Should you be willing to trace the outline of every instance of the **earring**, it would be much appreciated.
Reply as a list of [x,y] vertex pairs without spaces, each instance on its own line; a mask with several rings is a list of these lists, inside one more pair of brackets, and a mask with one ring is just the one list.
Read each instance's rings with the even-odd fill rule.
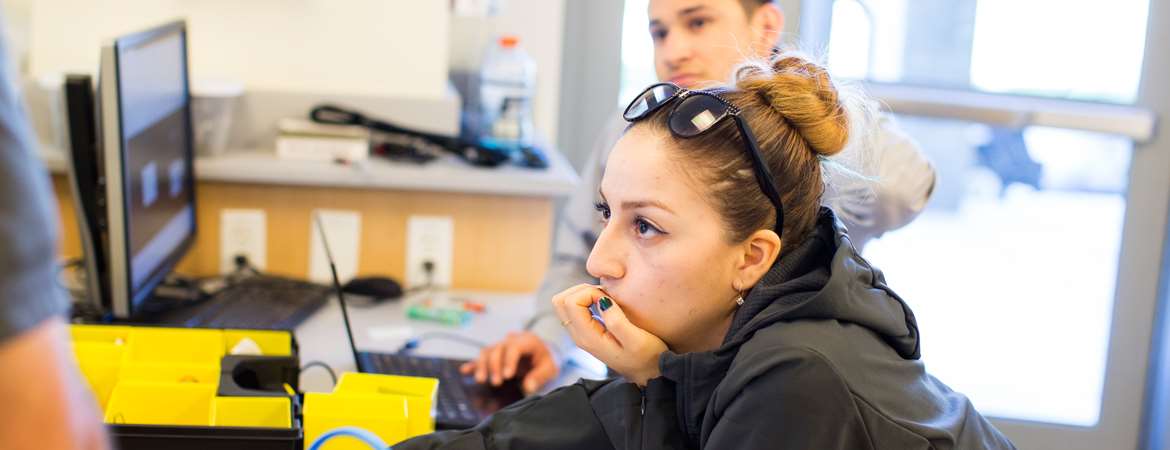
[[733,289],[737,291],[738,295],[735,301],[738,307],[744,304],[743,292],[740,288],[738,282],[733,282]]

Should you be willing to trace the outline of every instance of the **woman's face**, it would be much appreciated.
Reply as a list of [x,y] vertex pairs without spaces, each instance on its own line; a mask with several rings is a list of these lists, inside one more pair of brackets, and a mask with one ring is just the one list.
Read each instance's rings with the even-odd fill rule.
[[662,339],[676,352],[711,350],[719,345],[729,326],[737,295],[733,283],[741,253],[738,246],[727,242],[721,217],[704,197],[697,182],[683,172],[686,168],[668,156],[669,139],[645,128],[634,128],[618,141],[609,157],[601,184],[599,208],[605,225],[586,263],[589,273],[599,279],[602,287],[621,306],[631,322]]

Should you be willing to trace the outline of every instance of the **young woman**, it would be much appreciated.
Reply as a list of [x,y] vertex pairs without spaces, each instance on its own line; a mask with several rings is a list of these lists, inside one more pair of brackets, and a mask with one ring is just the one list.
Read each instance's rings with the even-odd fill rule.
[[[556,224],[553,259],[534,299],[538,302],[535,314],[522,329],[482,349],[479,357],[463,366],[464,373],[472,375],[481,383],[497,385],[517,377],[527,392],[536,392],[557,379],[561,365],[573,347],[572,339],[558,320],[548,299],[575,284],[596,282],[586,268],[587,257],[602,229],[593,208],[609,154],[627,126],[618,110],[599,132],[593,148],[581,167],[581,182],[567,197]],[[772,55],[781,45],[780,37],[785,31],[785,16],[776,0],[648,0],[646,33],[653,45],[652,61],[658,80],[695,90],[715,80],[724,81],[747,57]],[[876,183],[850,176],[833,183],[834,192],[826,196],[824,204],[831,206],[849,230],[852,244],[862,252],[866,242],[910,223],[925,207],[933,191],[936,170],[913,139],[902,132],[890,115],[878,115],[873,121],[857,121],[871,127],[865,132],[874,139],[850,141],[867,151],[850,151],[845,157],[852,160],[850,167],[877,176]],[[522,358],[531,364],[531,370],[517,372],[516,365]]]
[[[968,400],[925,372],[920,356],[918,328],[909,306],[886,285],[882,274],[856,253],[842,224],[822,203],[824,159],[841,151],[848,140],[851,121],[845,101],[823,69],[797,56],[780,54],[769,64],[752,64],[737,70],[733,88],[691,91],[666,83],[650,87],[625,110],[631,125],[609,157],[596,205],[605,224],[588,260],[588,270],[601,284],[572,287],[552,299],[559,317],[577,344],[621,374],[623,378],[579,383],[508,407],[474,429],[430,435],[403,442],[393,448],[521,449],[960,449],[1013,448],[1012,444],[975,410]],[[594,304],[601,313],[596,319],[589,310]]]

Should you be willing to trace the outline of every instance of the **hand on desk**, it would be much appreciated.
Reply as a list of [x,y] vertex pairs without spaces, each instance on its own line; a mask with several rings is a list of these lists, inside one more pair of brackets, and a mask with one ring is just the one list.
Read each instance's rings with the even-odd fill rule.
[[[524,377],[521,386],[525,394],[532,394],[557,377],[560,371],[559,362],[543,340],[533,333],[525,331],[511,333],[503,340],[482,350],[478,358],[463,365],[460,369],[465,375],[474,373],[477,382],[500,386],[506,381],[518,376]],[[526,358],[532,367],[526,371],[520,371],[521,360]]]

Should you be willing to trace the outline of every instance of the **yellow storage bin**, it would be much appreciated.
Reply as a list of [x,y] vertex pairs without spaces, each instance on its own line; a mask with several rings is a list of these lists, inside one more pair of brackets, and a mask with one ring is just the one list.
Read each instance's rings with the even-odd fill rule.
[[213,385],[185,383],[180,384],[174,383],[132,382],[119,382],[112,393],[105,414],[105,423],[116,424],[174,425],[205,426],[211,425],[212,403],[217,387]]
[[[350,394],[349,393],[306,393],[303,413],[304,423],[304,443],[311,443],[326,432],[339,427],[348,426],[361,428],[377,435],[388,445],[393,445],[408,438],[407,397],[392,395]],[[325,450],[369,450],[369,446],[351,437],[340,437],[329,441],[321,448]]]
[[291,428],[291,418],[292,414],[290,398],[285,397],[215,397],[213,403],[212,426],[249,427],[280,428]]
[[130,333],[133,328],[128,326],[94,325],[71,325],[70,328],[71,337],[74,342],[95,342],[115,344],[121,343],[125,343],[128,339]]
[[179,383],[208,384],[218,386],[220,375],[220,364],[164,363],[140,362],[128,362],[121,367],[120,381],[144,382]]
[[81,373],[87,381],[96,401],[104,411],[112,391],[119,380],[125,346],[120,344],[96,341],[80,341],[73,344],[74,353]]
[[347,372],[343,373],[333,392],[339,393],[354,394],[396,395],[406,397],[408,404],[408,420],[409,424],[408,437],[434,432],[434,423],[433,414],[439,379],[431,378]]
[[126,362],[218,364],[225,353],[224,334],[223,330],[164,328],[133,328],[129,335],[129,345]]
[[292,343],[288,332],[278,331],[252,330],[230,330],[224,330],[225,348],[225,353],[229,353],[243,338],[248,338],[254,341],[261,349],[262,355],[269,356],[290,356],[292,353]]
[[[263,435],[268,439],[285,429],[279,440],[294,444],[301,442],[302,432],[298,421],[294,420],[292,402],[289,397],[217,397],[222,370],[222,358],[243,339],[251,339],[265,356],[295,356],[295,347],[290,332],[261,330],[228,330],[92,325],[71,325],[70,330],[75,355],[82,371],[104,413],[104,420],[110,424],[173,426],[192,436],[216,436],[213,426],[267,429]],[[398,435],[404,434],[405,424],[390,430]],[[397,421],[405,422],[405,406],[402,411]]]

